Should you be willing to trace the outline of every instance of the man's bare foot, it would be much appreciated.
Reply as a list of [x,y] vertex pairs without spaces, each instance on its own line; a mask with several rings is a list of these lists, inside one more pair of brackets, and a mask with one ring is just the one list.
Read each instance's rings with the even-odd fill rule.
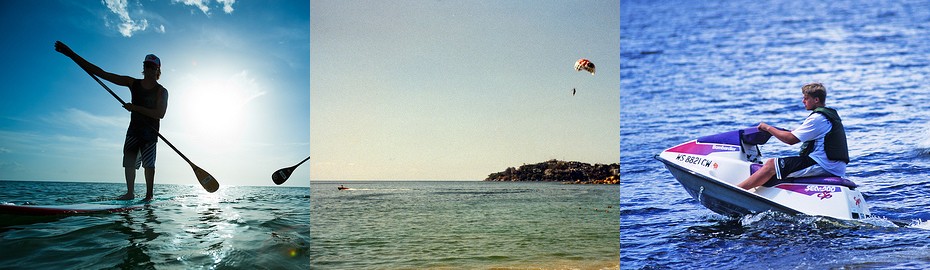
[[134,194],[131,193],[127,193],[117,198],[116,200],[130,200],[134,199]]
[[151,195],[146,196],[144,199],[140,200],[143,202],[149,202],[153,199]]

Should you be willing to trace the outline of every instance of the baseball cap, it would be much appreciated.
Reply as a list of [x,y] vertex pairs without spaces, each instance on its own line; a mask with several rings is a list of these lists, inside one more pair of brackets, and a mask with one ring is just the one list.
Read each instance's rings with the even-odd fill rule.
[[160,68],[161,65],[160,60],[158,57],[153,54],[149,54],[147,55],[146,55],[144,60],[143,63],[153,63],[158,68]]

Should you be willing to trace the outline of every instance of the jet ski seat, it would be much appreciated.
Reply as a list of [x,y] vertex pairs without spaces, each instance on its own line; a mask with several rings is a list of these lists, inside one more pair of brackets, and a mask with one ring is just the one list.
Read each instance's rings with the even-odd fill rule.
[[[839,185],[848,187],[850,189],[855,189],[858,185],[851,181],[851,180],[834,176],[816,176],[812,177],[795,178],[779,179],[772,179],[762,185],[766,187],[771,187],[779,184],[786,183],[813,184],[826,185]],[[754,173],[762,167],[762,164],[751,164],[750,167],[751,174]]]

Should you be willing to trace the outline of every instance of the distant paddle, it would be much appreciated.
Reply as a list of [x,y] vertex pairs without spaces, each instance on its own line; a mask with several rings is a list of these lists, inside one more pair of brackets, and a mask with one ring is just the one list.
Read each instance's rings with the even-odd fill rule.
[[[219,184],[214,177],[204,170],[197,166],[182,153],[155,129],[156,134],[172,149],[191,166],[199,182],[205,190],[211,193],[217,191],[219,187]],[[88,70],[80,67],[86,72],[115,98],[123,105],[127,103],[117,95],[92,73]]]
[[290,176],[295,169],[302,164],[311,158],[309,156],[296,165],[290,167],[284,168],[278,170],[272,174],[272,178],[273,182],[277,185],[280,185],[284,183]]

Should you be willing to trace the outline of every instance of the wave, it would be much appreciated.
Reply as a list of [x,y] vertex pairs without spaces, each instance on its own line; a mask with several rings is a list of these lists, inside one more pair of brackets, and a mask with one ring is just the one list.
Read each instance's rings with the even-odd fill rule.
[[928,64],[922,63],[913,63],[897,64],[893,63],[888,66],[889,69],[894,69],[898,68],[903,69],[913,68],[924,67],[928,66]]
[[927,221],[922,220],[918,220],[908,226],[911,228],[921,229],[926,230],[930,230],[930,220],[925,220]]
[[668,209],[652,207],[636,208],[631,209],[629,206],[622,206],[621,208],[620,215],[623,216],[632,215],[630,216],[637,215],[657,215],[670,212],[673,210]]
[[930,159],[930,147],[918,147],[913,150],[913,152],[916,158],[925,159]]

